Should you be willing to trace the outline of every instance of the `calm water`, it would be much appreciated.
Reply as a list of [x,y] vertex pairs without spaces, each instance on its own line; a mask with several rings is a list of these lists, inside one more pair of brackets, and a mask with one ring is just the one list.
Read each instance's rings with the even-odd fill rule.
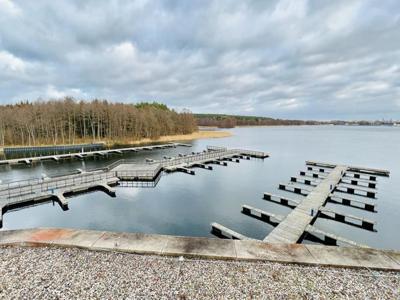
[[[400,153],[400,128],[380,127],[352,127],[304,126],[295,127],[236,128],[232,130],[234,135],[228,138],[193,141],[193,148],[180,148],[124,155],[123,158],[134,158],[141,162],[147,157],[158,158],[167,155],[203,150],[208,145],[218,145],[232,147],[238,147],[269,152],[271,157],[264,160],[241,161],[240,164],[230,163],[228,167],[215,166],[213,171],[196,169],[196,176],[177,173],[163,176],[156,188],[117,188],[117,198],[112,198],[101,192],[80,195],[69,199],[69,211],[63,212],[58,204],[48,203],[29,208],[8,212],[4,216],[3,223],[4,229],[38,227],[63,227],[166,234],[192,236],[210,236],[210,222],[218,222],[243,234],[256,238],[264,238],[274,227],[240,213],[242,204],[248,204],[264,210],[286,215],[291,209],[262,200],[263,192],[269,192],[297,199],[302,197],[277,190],[278,183],[287,182],[301,170],[305,170],[305,160],[315,160],[361,166],[388,169],[392,172],[390,178],[379,178],[377,208],[379,213],[372,213],[332,204],[328,206],[347,213],[378,221],[376,233],[328,220],[320,219],[314,224],[320,228],[377,248],[400,249]],[[106,165],[122,157],[117,155],[104,159],[96,159],[85,161],[50,162],[30,167],[22,166],[0,167],[0,177],[3,182],[39,176],[43,173],[50,175],[80,168],[92,168]]]

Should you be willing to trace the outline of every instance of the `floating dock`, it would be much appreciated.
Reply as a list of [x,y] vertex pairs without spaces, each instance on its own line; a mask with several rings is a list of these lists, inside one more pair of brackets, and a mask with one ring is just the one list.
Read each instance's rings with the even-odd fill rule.
[[167,144],[153,145],[149,146],[135,147],[122,148],[114,149],[102,150],[83,152],[78,152],[63,154],[52,155],[42,156],[23,158],[12,159],[0,160],[0,165],[6,165],[25,164],[29,165],[35,163],[43,161],[50,161],[48,160],[58,161],[64,159],[84,159],[89,157],[100,156],[100,157],[109,155],[114,154],[121,154],[129,152],[135,152],[149,150],[153,150],[171,148],[175,148],[181,146],[187,147],[191,145],[179,143],[169,143]]
[[[116,162],[103,169],[91,171],[87,171],[79,170],[73,174],[69,174],[48,178],[35,179],[12,182],[0,185],[0,228],[2,224],[2,216],[6,211],[20,207],[28,206],[47,201],[57,201],[64,210],[68,209],[68,201],[64,198],[75,194],[95,190],[101,190],[111,195],[115,195],[114,185],[137,187],[154,187],[157,183],[161,176],[162,172],[183,172],[192,175],[196,174],[192,168],[199,167],[212,170],[209,165],[219,161],[227,165],[226,159],[230,159],[235,160],[241,157],[265,158],[269,156],[267,153],[240,149],[229,149],[221,147],[208,147],[205,151],[173,158],[171,157],[160,160],[152,160],[142,164],[123,159]],[[168,144],[141,148],[155,149],[154,147],[168,147],[175,146],[178,144]],[[117,149],[123,151],[126,149]]]
[[[352,246],[369,247],[316,228],[314,224],[317,218],[324,218],[360,228],[369,231],[376,231],[376,222],[367,218],[363,218],[353,215],[340,212],[324,206],[329,202],[352,207],[374,213],[377,205],[371,201],[376,200],[376,185],[378,176],[389,176],[390,172],[386,170],[349,166],[307,161],[307,171],[300,171],[300,177],[292,177],[289,184],[280,184],[278,189],[304,196],[304,200],[295,200],[268,193],[264,193],[264,200],[287,206],[293,209],[285,218],[244,204],[241,212],[270,224],[276,227],[262,240],[266,243],[279,244],[286,244],[301,243],[305,238],[331,245],[343,244]],[[220,235],[229,238],[234,231],[236,238],[240,237],[240,233],[219,225]],[[353,197],[371,198],[371,200],[360,200]],[[344,198],[343,194],[349,194],[352,198]],[[213,224],[211,230],[215,232]]]
[[311,191],[303,201],[271,232],[264,240],[265,242],[274,243],[297,243],[305,231],[306,227],[313,221],[315,216],[319,210],[325,203],[330,194],[331,194],[340,180],[347,168],[343,166],[336,166],[323,181],[317,185],[315,189]]
[[[82,152],[90,151],[103,150],[105,147],[105,143],[91,143],[89,144],[72,144],[64,145],[42,146],[35,146],[13,147],[7,147],[3,148],[3,152],[6,157],[19,155],[23,156],[32,155],[36,156],[36,154],[41,155],[45,155],[61,153]],[[0,154],[2,152],[0,147]]]

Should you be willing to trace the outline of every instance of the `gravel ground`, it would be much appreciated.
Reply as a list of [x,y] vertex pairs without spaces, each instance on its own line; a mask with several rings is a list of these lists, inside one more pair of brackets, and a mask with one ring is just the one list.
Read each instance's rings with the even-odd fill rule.
[[400,272],[380,272],[367,270],[289,265],[279,263],[182,259],[170,257],[149,256],[108,252],[100,252],[68,248],[48,248],[0,247],[0,299],[7,299],[265,299],[345,299],[349,298],[370,299],[400,299]]

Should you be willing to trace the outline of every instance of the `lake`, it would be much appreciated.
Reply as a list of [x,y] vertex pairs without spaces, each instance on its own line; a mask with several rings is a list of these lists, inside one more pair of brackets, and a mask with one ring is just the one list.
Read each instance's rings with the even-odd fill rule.
[[31,166],[0,166],[0,179],[5,182],[35,177],[39,177],[43,174],[52,175],[70,171],[79,168],[96,168],[105,166],[121,158],[134,159],[141,163],[146,158],[158,159],[165,155],[173,156],[177,154],[203,150],[209,145],[233,147],[269,152],[271,157],[264,160],[241,160],[240,164],[232,163],[227,167],[215,165],[212,171],[197,168],[195,176],[179,173],[167,174],[163,176],[155,188],[137,188],[117,187],[117,197],[113,198],[100,191],[76,196],[69,199],[69,211],[62,211],[58,204],[46,203],[31,207],[5,213],[3,217],[3,229],[10,229],[40,227],[59,227],[163,234],[210,237],[210,223],[217,222],[250,237],[262,239],[273,229],[271,225],[241,214],[241,205],[246,204],[271,212],[286,215],[291,209],[262,200],[263,193],[268,192],[300,200],[301,196],[278,190],[278,184],[288,182],[291,176],[297,176],[300,170],[306,170],[305,161],[310,160],[391,170],[390,178],[378,177],[378,189],[377,214],[349,207],[329,203],[327,206],[343,212],[377,221],[376,233],[333,221],[319,218],[314,225],[319,228],[376,248],[395,249],[400,250],[400,235],[397,231],[400,227],[400,127],[324,126],[296,126],[291,127],[248,127],[231,129],[232,137],[191,141],[193,148],[182,147],[122,155],[114,155],[107,158],[95,158],[83,161],[48,162]]

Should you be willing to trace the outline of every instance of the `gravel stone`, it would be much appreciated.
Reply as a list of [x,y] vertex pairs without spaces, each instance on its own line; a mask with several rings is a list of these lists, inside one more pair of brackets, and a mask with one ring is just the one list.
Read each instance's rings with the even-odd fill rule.
[[0,299],[400,299],[400,272],[389,272],[360,269],[337,268],[263,262],[208,260],[158,256],[139,255],[114,252],[92,251],[73,248],[41,247],[0,247]]

